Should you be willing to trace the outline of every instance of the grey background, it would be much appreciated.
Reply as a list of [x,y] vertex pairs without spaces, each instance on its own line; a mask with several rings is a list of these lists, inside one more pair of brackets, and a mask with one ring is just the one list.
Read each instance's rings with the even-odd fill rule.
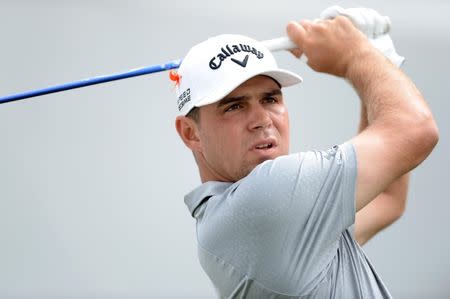
[[[201,183],[192,156],[179,139],[174,128],[176,109],[173,87],[166,72],[7,104],[0,105],[0,298],[215,298],[214,291],[196,258],[195,224],[183,202],[183,195]],[[332,1],[0,1],[0,96],[11,93],[167,61],[182,57],[192,45],[219,33],[241,33],[261,40],[281,36],[288,20],[306,18],[315,19],[324,8],[337,3]],[[374,8],[391,18],[393,25],[392,37],[400,54],[407,58],[404,70],[424,93],[440,126],[441,140],[434,152],[413,174],[407,211],[401,219],[366,245],[365,250],[395,298],[450,298],[449,173],[449,104],[448,97],[450,38],[449,1],[345,1],[338,3],[345,7],[364,6]],[[288,53],[276,53],[280,65],[304,76],[304,84],[284,90],[291,116],[292,132],[291,151],[326,148],[351,138],[356,131],[359,115],[359,103],[354,91],[341,79],[315,73]]]

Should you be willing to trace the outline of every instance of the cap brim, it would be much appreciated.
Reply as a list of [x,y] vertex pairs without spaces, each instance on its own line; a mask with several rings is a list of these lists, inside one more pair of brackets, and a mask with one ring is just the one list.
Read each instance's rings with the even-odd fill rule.
[[240,77],[239,80],[234,81],[230,80],[219,87],[212,93],[203,99],[197,102],[194,106],[199,107],[214,103],[222,99],[243,83],[252,78],[259,75],[263,75],[268,76],[272,78],[278,82],[282,87],[288,87],[302,82],[303,80],[300,76],[290,71],[282,69],[275,69],[262,72],[251,73],[244,77]]

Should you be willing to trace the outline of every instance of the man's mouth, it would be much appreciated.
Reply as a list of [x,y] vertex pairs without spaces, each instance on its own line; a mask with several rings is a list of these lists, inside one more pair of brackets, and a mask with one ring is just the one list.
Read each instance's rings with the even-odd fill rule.
[[273,149],[277,147],[277,141],[275,138],[269,137],[258,141],[257,143],[256,141],[250,149],[253,150],[255,150],[261,153],[263,151],[273,150]]
[[273,144],[271,143],[265,143],[267,144],[263,144],[257,145],[254,147],[257,149],[269,149],[273,147]]

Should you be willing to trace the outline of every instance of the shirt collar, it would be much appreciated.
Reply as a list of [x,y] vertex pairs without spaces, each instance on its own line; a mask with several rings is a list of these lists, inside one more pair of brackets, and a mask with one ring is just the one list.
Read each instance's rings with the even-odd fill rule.
[[229,186],[234,183],[226,182],[210,181],[201,185],[189,193],[184,197],[184,201],[188,208],[192,217],[194,217],[194,211],[201,205],[205,198],[208,198],[215,195],[223,193]]

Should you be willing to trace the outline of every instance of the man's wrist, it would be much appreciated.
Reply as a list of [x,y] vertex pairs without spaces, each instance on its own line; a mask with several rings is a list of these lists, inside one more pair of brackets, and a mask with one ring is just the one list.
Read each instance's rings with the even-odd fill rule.
[[394,67],[394,65],[380,52],[376,49],[371,46],[363,49],[354,54],[347,66],[344,78],[352,83],[353,86],[358,89],[363,86],[369,83],[370,79],[379,77],[383,74],[378,70],[382,69]]

